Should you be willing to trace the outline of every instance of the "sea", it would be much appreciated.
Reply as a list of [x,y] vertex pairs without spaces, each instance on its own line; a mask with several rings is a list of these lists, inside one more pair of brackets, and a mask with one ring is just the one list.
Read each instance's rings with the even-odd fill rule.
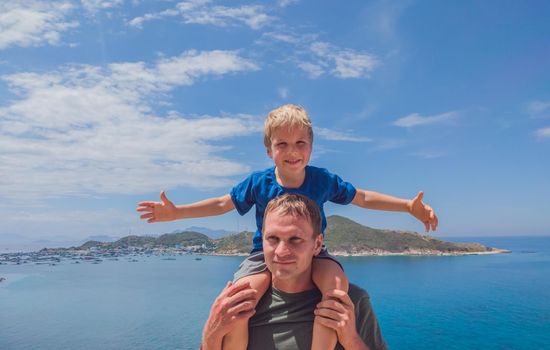
[[[238,267],[242,257],[181,255],[172,257],[162,256],[119,257],[117,261],[104,259],[101,263],[62,261],[54,266],[46,264],[0,265],[0,277],[7,279],[0,283],[0,350],[123,349],[198,349],[203,325],[208,315],[211,303]],[[431,256],[346,257],[340,259],[350,280],[368,291],[385,339],[391,349],[550,349],[550,237],[518,237],[485,237],[450,239],[456,241],[474,241],[494,247],[512,250],[507,254],[459,256]]]

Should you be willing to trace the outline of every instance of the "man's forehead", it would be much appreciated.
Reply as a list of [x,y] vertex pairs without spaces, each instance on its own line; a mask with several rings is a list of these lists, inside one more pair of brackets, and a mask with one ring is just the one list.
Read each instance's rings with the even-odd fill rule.
[[302,216],[290,213],[286,213],[281,210],[276,210],[267,214],[266,219],[264,225],[264,232],[272,234],[282,233],[286,233],[293,226],[295,232],[298,226],[300,232],[307,231],[303,233],[309,233],[313,232],[313,228],[309,218]]

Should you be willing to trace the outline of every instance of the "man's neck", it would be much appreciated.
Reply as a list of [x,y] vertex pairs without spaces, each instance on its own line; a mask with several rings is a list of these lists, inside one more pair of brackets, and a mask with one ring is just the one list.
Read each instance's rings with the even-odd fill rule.
[[283,173],[276,166],[275,171],[276,179],[279,185],[289,188],[298,188],[304,183],[306,173],[305,168],[300,172],[296,173]]
[[276,289],[286,293],[297,293],[302,292],[316,288],[316,287],[311,278],[311,272],[307,276],[303,276],[299,278],[284,280],[279,279],[273,275],[272,282],[272,286]]

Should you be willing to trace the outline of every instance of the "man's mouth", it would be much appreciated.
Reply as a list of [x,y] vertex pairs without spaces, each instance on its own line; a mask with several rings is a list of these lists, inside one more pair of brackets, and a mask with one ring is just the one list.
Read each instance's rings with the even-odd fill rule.
[[285,265],[289,265],[294,263],[295,262],[291,260],[285,261],[281,261],[277,260],[279,261],[272,261],[276,264]]

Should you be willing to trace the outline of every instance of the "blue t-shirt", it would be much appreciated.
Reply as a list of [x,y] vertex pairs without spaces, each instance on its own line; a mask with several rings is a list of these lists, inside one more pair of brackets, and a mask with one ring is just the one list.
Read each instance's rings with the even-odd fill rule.
[[275,170],[275,166],[262,171],[258,171],[253,173],[232,189],[230,194],[235,207],[240,215],[245,215],[255,204],[256,208],[256,221],[257,229],[253,238],[253,251],[262,251],[262,228],[264,212],[266,207],[270,200],[284,193],[297,193],[306,196],[316,202],[320,209],[322,221],[322,228],[323,234],[326,227],[326,218],[324,212],[323,206],[325,202],[329,201],[340,204],[347,204],[351,203],[356,193],[355,187],[349,183],[344,181],[338,176],[329,172],[328,170],[311,166],[306,166],[305,171],[305,178],[302,184],[299,188],[286,188],[279,185],[276,179]]

